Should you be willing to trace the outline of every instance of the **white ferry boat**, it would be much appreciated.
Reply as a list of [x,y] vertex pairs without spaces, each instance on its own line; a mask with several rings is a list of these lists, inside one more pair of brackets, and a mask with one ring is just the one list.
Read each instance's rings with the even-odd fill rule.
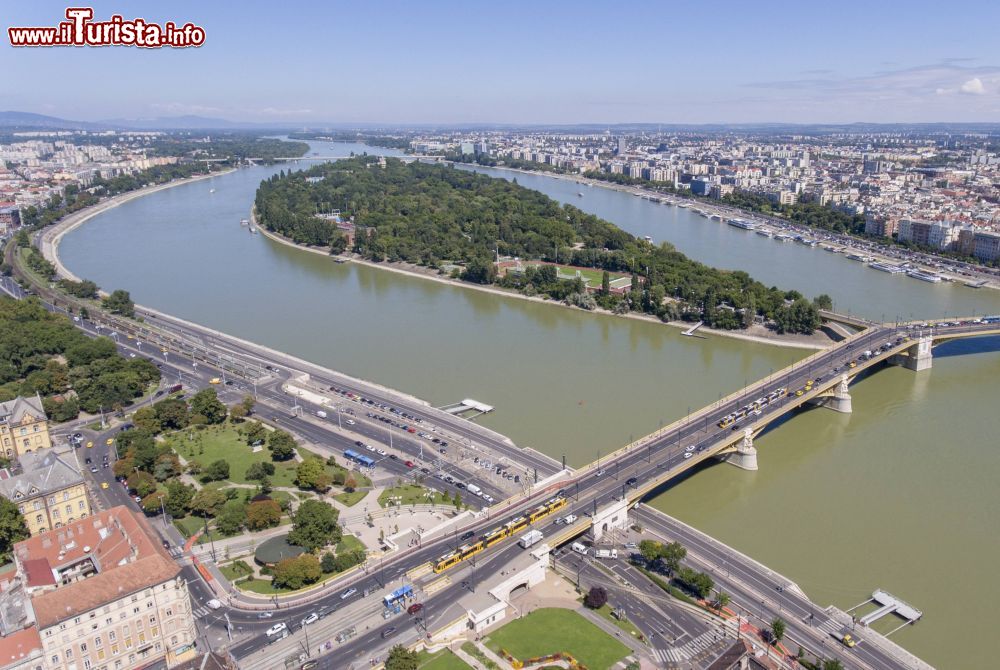
[[787,234],[779,233],[774,235],[774,240],[781,242],[787,242],[792,241],[793,237]]
[[845,257],[850,260],[867,263],[871,260],[871,257],[853,253],[851,254],[847,254]]
[[938,283],[942,281],[942,277],[934,273],[915,269],[905,272],[910,277],[933,283]]
[[739,219],[732,219],[728,221],[728,225],[742,229],[747,230],[756,230],[756,224],[751,222]]
[[762,229],[757,229],[756,234],[763,237],[770,238],[772,237],[772,233],[768,230]]
[[882,262],[873,262],[868,265],[868,267],[891,274],[897,274],[906,272],[906,270],[900,266]]

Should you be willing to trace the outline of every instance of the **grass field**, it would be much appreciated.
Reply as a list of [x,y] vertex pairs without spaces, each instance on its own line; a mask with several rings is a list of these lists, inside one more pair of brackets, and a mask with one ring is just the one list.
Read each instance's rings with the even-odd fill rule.
[[333,496],[335,500],[348,507],[355,505],[363,499],[367,495],[368,491],[366,490],[357,490],[357,489],[351,492],[344,492]]
[[[585,281],[589,281],[589,286],[600,287],[603,276],[603,270],[590,268],[585,268],[562,265],[556,265],[558,276],[561,279],[570,279],[575,278],[578,271],[580,275]],[[618,279],[630,277],[629,275],[620,273],[609,272],[609,278],[612,282]],[[523,262],[523,266],[532,265],[540,265],[543,263],[537,262]]]
[[336,547],[336,553],[339,554],[356,550],[366,550],[364,544],[357,538],[351,535],[344,535]]
[[595,611],[607,620],[638,640],[640,637],[641,633],[628,619],[620,620],[616,617],[612,615],[612,609],[610,605],[606,604],[599,609]]
[[389,504],[390,498],[401,497],[400,504],[407,505],[431,503],[438,504],[451,504],[451,498],[445,499],[445,494],[441,492],[436,492],[432,498],[428,497],[429,489],[419,485],[413,484],[405,484],[407,485],[393,487],[385,490],[379,495],[378,503],[381,507],[385,507]]
[[469,666],[448,649],[443,650],[432,654],[425,652],[420,652],[418,656],[418,670],[471,670]]
[[520,660],[559,652],[567,652],[590,670],[608,670],[629,653],[629,648],[606,633],[577,613],[570,610],[546,608],[537,610],[518,620],[512,621],[490,635],[486,640],[487,646],[495,652],[502,648]]
[[[183,430],[168,436],[167,443],[186,460],[195,459],[204,467],[217,460],[226,460],[230,466],[230,474],[229,481],[240,484],[255,484],[245,478],[247,469],[255,462],[271,462],[270,453],[267,448],[253,453],[235,427],[227,424],[199,430]],[[271,478],[272,485],[278,487],[294,487],[295,474],[298,463],[294,459],[283,462],[273,462],[276,472]],[[315,454],[299,447],[299,453],[304,457]],[[327,465],[327,470],[331,475],[339,468]],[[360,485],[361,476],[356,475]]]

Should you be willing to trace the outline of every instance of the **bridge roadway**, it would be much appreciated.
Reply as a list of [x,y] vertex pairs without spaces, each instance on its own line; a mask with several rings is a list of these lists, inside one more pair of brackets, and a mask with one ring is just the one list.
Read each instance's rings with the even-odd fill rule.
[[[489,509],[489,516],[457,530],[453,536],[436,540],[403,555],[390,557],[379,566],[370,566],[367,574],[346,576],[332,588],[376,589],[379,594],[408,572],[427,568],[432,561],[463,543],[459,534],[470,531],[479,536],[561,490],[571,501],[561,514],[577,514],[581,520],[570,526],[558,526],[553,519],[544,519],[537,525],[553,547],[587,531],[595,511],[623,498],[633,502],[712,456],[724,453],[743,436],[734,437],[735,431],[717,428],[716,422],[750,400],[784,386],[790,392],[778,402],[772,403],[746,426],[756,433],[769,423],[839,385],[844,374],[851,378],[917,345],[921,333],[940,341],[962,337],[1000,334],[999,324],[978,324],[921,328],[911,326],[876,325],[825,351],[819,352],[653,435],[575,473],[570,479],[546,487],[521,504],[508,503]],[[370,657],[394,643],[416,641],[415,629],[391,621],[378,624],[348,643],[336,646],[336,659]],[[461,592],[461,579],[473,579],[471,562],[445,572],[451,584],[423,600],[430,613],[445,607]],[[907,667],[875,645],[859,645],[850,655],[850,666],[881,668]],[[521,550],[510,540],[478,555],[476,564],[503,565],[509,557]],[[336,609],[346,604],[333,594],[308,605],[291,608],[282,614],[291,624],[321,605]],[[755,593],[745,606],[755,606],[762,582],[760,566],[747,565],[741,579],[743,593]],[[239,658],[250,656],[267,646],[266,638],[256,637],[236,643],[231,650]],[[801,602],[786,599],[786,606],[797,615],[805,614],[806,598]],[[414,579],[415,586],[424,587],[443,577],[432,573]],[[796,391],[815,379],[812,390],[796,396]],[[861,354],[885,345],[883,351],[866,359]],[[380,636],[390,627],[398,628],[384,639]],[[625,484],[631,476],[638,480],[632,488]],[[835,646],[826,653],[846,653]],[[767,584],[765,593],[769,596],[773,585]],[[856,368],[845,367],[852,360]],[[838,367],[841,377],[832,371]]]

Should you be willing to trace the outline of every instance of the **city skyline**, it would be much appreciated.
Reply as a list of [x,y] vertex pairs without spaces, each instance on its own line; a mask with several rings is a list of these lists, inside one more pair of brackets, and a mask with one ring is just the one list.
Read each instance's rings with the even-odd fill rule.
[[[775,2],[753,8],[722,2],[707,13],[702,8],[631,3],[612,12],[600,4],[554,4],[539,8],[522,3],[486,7],[441,3],[427,7],[384,2],[366,6],[282,7],[281,17],[261,3],[244,3],[240,13],[190,2],[174,2],[167,8],[144,2],[128,6],[94,2],[95,20],[142,17],[151,22],[192,22],[206,29],[203,47],[177,50],[118,47],[13,48],[5,37],[0,55],[11,78],[5,108],[83,121],[192,115],[277,124],[358,123],[386,124],[851,123],[991,122],[1000,118],[1000,64],[988,47],[1000,9],[969,3],[944,9],[926,2],[900,10],[852,3],[835,14],[811,8],[790,9]],[[62,19],[67,5],[44,2],[9,9],[5,26],[54,26]],[[977,16],[958,31],[942,29],[962,17]],[[66,76],[74,70],[108,76]]]

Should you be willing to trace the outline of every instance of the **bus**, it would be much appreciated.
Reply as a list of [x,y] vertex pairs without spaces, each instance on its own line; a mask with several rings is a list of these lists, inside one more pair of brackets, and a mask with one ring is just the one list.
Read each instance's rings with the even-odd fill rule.
[[386,608],[389,609],[395,606],[401,601],[414,597],[413,590],[411,586],[406,585],[399,588],[384,597],[383,601]]
[[348,449],[343,452],[344,457],[350,461],[357,463],[365,467],[371,468],[375,466],[375,460],[367,456]]

